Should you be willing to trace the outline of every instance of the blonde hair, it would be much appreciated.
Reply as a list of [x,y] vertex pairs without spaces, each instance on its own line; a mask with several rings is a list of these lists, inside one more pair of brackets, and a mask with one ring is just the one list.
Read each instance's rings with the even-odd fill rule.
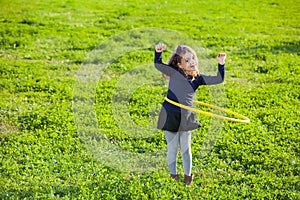
[[[198,74],[199,73],[198,66],[198,59],[196,54],[194,50],[190,47],[186,45],[179,45],[176,49],[176,50],[170,58],[168,65],[179,68],[178,63],[181,63],[182,59],[187,59],[187,57],[191,57],[188,59],[192,59],[194,62],[195,66],[195,70],[186,70],[182,69],[186,76],[192,76],[194,79]],[[167,75],[163,75],[164,77]]]

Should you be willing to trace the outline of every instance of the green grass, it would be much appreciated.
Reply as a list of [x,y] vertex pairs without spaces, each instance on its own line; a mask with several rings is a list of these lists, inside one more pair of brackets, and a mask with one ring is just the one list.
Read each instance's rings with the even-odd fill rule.
[[[299,140],[300,92],[300,43],[299,2],[290,0],[258,1],[190,1],[186,2],[156,1],[56,1],[15,1],[1,0],[0,8],[0,199],[199,199],[300,199],[299,173],[300,169]],[[178,41],[186,41],[196,47],[203,47],[206,51],[201,59],[205,63],[199,70],[206,73],[214,73],[215,67],[204,66],[219,52],[226,52],[228,56],[225,83],[217,86],[201,87],[197,95],[198,100],[223,104],[229,109],[245,115],[251,119],[251,124],[244,124],[216,121],[204,116],[199,116],[203,127],[193,133],[193,172],[196,176],[192,187],[186,187],[182,182],[175,183],[169,179],[168,170],[164,162],[165,140],[162,132],[155,129],[157,114],[167,90],[166,83],[153,66],[153,47],[161,38],[169,45],[164,57],[165,62]],[[103,68],[95,68],[96,80],[80,82],[80,77],[90,65]],[[204,145],[215,131],[212,139],[216,142],[205,156],[201,156]],[[98,150],[104,150],[105,156],[101,157]],[[106,67],[100,66],[104,61],[109,61]],[[178,171],[183,174],[181,163]],[[79,102],[92,103],[86,106]],[[142,79],[146,84],[139,84]]]

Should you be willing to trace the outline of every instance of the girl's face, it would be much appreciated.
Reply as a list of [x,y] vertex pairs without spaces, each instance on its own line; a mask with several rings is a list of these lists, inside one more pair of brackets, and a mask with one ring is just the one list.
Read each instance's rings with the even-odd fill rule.
[[197,70],[197,62],[192,54],[191,54],[188,53],[184,55],[181,60],[178,64],[179,67],[185,71],[193,71]]

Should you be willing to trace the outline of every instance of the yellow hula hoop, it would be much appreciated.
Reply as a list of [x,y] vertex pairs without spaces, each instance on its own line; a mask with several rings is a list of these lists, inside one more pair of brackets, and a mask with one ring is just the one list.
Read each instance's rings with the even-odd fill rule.
[[231,118],[215,114],[204,111],[202,111],[198,109],[181,104],[177,102],[171,100],[166,97],[165,96],[165,100],[170,103],[177,106],[194,112],[197,113],[211,117],[224,120],[233,122],[246,123],[250,123],[250,119],[247,117],[235,112],[216,106],[202,102],[198,101],[194,101],[194,103],[200,105],[204,106],[217,110],[223,111],[229,114],[242,118],[242,119]]

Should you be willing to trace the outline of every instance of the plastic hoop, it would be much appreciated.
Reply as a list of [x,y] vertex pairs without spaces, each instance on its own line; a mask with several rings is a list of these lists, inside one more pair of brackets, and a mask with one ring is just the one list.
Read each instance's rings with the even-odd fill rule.
[[202,102],[198,101],[194,101],[194,103],[200,105],[204,106],[217,110],[223,111],[229,114],[242,118],[243,119],[239,119],[227,117],[200,110],[192,107],[187,106],[171,100],[166,97],[165,96],[165,100],[170,103],[177,106],[194,112],[197,113],[211,117],[224,120],[233,122],[246,123],[250,123],[250,119],[247,117],[235,112],[216,106]]

